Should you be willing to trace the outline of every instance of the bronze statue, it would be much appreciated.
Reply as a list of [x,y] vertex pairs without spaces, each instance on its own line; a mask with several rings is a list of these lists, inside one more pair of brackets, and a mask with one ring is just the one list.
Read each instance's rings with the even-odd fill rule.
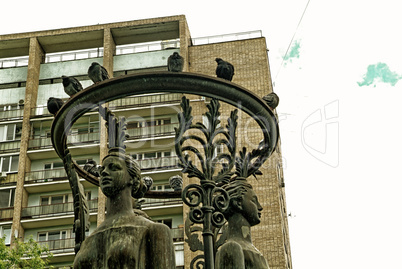
[[109,151],[109,155],[104,158],[100,172],[100,185],[102,192],[107,196],[107,212],[105,221],[82,243],[80,251],[77,254],[74,261],[74,268],[151,268],[175,268],[175,256],[170,229],[164,224],[155,223],[133,211],[132,197],[140,199],[148,189],[140,177],[140,168],[134,159],[130,156],[122,152],[117,151],[113,152]]
[[250,227],[260,223],[261,212],[263,208],[258,201],[258,199],[250,184],[243,179],[238,179],[230,182],[223,188],[228,192],[230,199],[230,203],[228,208],[224,213],[228,222],[227,237],[227,241],[221,246],[216,255],[215,266],[216,269],[232,268],[239,269],[253,269],[251,268],[260,269],[269,268],[267,261],[252,243]]

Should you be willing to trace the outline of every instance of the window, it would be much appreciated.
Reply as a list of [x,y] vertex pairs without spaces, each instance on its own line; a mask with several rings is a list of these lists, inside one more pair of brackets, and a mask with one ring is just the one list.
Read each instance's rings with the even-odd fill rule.
[[63,168],[64,166],[62,162],[56,162],[52,163],[44,164],[44,169],[47,170],[52,169]]
[[4,190],[0,190],[0,208],[5,208],[12,207],[14,206],[15,190],[16,189],[2,189]]
[[0,157],[0,172],[4,175],[8,172],[14,172],[18,171],[18,163],[19,157],[17,154],[16,156],[12,156]]
[[172,219],[164,219],[160,220],[156,220],[156,222],[165,224],[166,225],[171,229],[172,227]]
[[171,191],[172,189],[170,185],[168,184],[164,185],[153,185],[151,188],[151,190],[156,191],[164,191],[169,190]]
[[7,125],[1,125],[0,128],[0,142],[6,141],[10,141],[17,140],[21,138],[21,128],[22,128],[20,124],[9,124]]
[[67,235],[71,235],[71,230],[60,230],[58,231],[39,232],[38,235],[38,241],[40,242],[49,241],[66,239],[67,237]]
[[47,196],[41,197],[40,205],[52,205],[56,204],[67,203],[68,201],[68,194],[59,194],[61,195]]
[[5,237],[5,243],[6,245],[10,245],[11,241],[11,226],[0,226],[0,238]]

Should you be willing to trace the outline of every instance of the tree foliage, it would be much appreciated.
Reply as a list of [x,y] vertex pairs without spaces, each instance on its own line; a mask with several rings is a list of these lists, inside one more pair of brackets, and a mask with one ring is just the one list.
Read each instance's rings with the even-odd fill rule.
[[[0,239],[0,269],[14,269],[21,268],[26,269],[30,268],[37,269],[45,268],[48,264],[50,259],[52,258],[52,254],[49,250],[48,247],[39,245],[31,236],[27,242],[21,241],[17,239],[15,241],[15,246],[11,248],[5,245],[5,239],[4,237]],[[44,255],[44,258],[40,257]]]

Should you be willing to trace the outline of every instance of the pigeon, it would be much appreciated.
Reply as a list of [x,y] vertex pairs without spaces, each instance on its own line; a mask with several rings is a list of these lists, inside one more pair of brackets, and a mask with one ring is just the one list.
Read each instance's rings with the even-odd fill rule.
[[64,89],[64,90],[70,97],[76,93],[82,90],[83,90],[83,88],[81,84],[76,78],[72,77],[64,76],[63,74],[62,78],[62,82]]
[[89,68],[88,71],[88,77],[96,84],[104,80],[109,79],[109,76],[107,70],[97,62],[93,62]]
[[61,100],[63,99],[58,98],[50,97],[47,102],[47,106],[48,110],[51,114],[55,115],[63,105],[65,103]]
[[87,161],[84,166],[83,169],[88,172],[88,173],[94,175],[92,176],[98,177],[100,176],[98,164],[97,166],[97,162],[91,159]]
[[279,103],[279,99],[278,95],[273,92],[270,93],[263,97],[262,98],[273,111],[276,107],[277,107]]
[[217,63],[216,73],[217,77],[222,78],[227,80],[232,81],[232,80],[234,73],[234,66],[228,62],[225,61],[220,58],[216,58],[215,60]]
[[168,61],[167,63],[168,67],[168,71],[175,72],[182,72],[183,69],[184,59],[182,56],[180,56],[178,52],[174,52],[173,54],[168,57]]
[[181,191],[183,186],[183,180],[181,176],[180,175],[176,175],[169,178],[169,184],[171,188],[175,191]]
[[144,182],[147,188],[147,191],[150,190],[153,184],[153,179],[151,177],[147,176],[143,177],[142,179]]

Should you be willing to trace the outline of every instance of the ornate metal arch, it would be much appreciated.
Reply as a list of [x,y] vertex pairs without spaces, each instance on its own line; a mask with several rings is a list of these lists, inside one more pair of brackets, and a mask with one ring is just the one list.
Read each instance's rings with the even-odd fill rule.
[[[129,75],[113,78],[91,86],[78,93],[66,102],[56,115],[52,124],[51,137],[54,149],[62,160],[66,155],[65,149],[67,149],[67,135],[75,122],[87,112],[104,103],[128,96],[160,92],[192,94],[214,98],[237,107],[251,116],[258,124],[263,132],[264,141],[268,146],[268,157],[273,152],[277,144],[279,133],[277,122],[273,113],[263,100],[259,96],[236,84],[225,80],[205,75],[192,73],[158,72],[146,73]],[[95,185],[99,185],[98,179],[85,171],[73,161],[76,170],[79,175]]]

